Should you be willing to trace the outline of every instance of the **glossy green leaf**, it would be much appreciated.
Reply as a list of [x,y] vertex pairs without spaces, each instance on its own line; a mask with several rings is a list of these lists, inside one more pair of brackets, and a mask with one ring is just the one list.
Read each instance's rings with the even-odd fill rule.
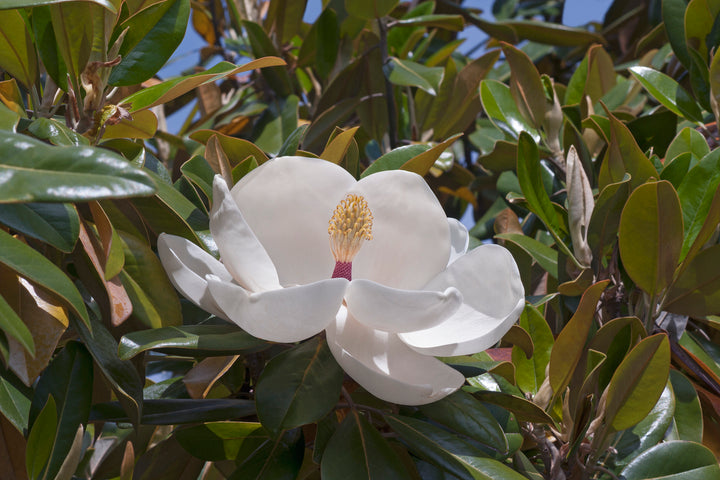
[[57,429],[52,435],[53,440],[51,452],[45,473],[46,477],[51,478],[55,477],[72,446],[78,427],[87,423],[92,400],[93,380],[93,363],[92,358],[83,345],[77,342],[69,342],[51,362],[41,376],[37,384],[31,407],[30,418],[33,427],[39,414],[51,397],[55,400],[57,413]]
[[21,83],[27,88],[32,87],[36,81],[37,71],[37,58],[32,44],[32,40],[20,11],[16,10],[0,10],[0,67]]
[[[254,56],[258,61],[264,57],[279,57],[280,55],[267,34],[259,24],[248,20],[243,20],[242,25],[246,32]],[[282,97],[288,96],[293,91],[291,80],[287,70],[283,67],[277,66],[262,69],[262,75],[265,79],[273,91]]]
[[685,118],[693,122],[702,122],[702,115],[698,106],[694,99],[672,78],[659,71],[647,67],[639,66],[629,68],[629,70],[634,76],[653,97],[664,106],[677,115]]
[[425,15],[421,15],[408,18],[404,18],[396,21],[395,26],[424,26],[441,28],[452,31],[462,31],[464,24],[463,17],[460,15],[436,14],[429,14]]
[[336,12],[331,8],[325,8],[316,21],[311,27],[300,48],[299,57],[299,64],[313,65],[321,78],[326,79],[331,72],[337,60],[340,38],[340,28]]
[[603,188],[596,200],[595,206],[589,222],[587,235],[588,243],[592,251],[595,258],[602,258],[610,254],[617,239],[617,232],[620,222],[621,214],[630,192],[629,178],[621,182],[610,184]]
[[250,335],[236,326],[229,324],[219,325],[187,325],[135,331],[127,334],[121,338],[118,349],[119,359],[128,359],[148,350],[153,350],[170,354],[201,357],[230,355],[255,352],[265,348],[270,344]]
[[[249,400],[231,399],[158,399],[158,400],[144,400],[142,416],[140,423],[147,425],[175,425],[202,422],[222,421],[250,416],[255,414],[254,402]],[[117,401],[108,403],[94,404],[90,413],[90,421],[107,421],[121,423],[127,423],[131,421]]]
[[276,437],[272,437],[263,442],[257,441],[253,443],[249,442],[243,443],[237,457],[236,463],[239,467],[227,480],[243,480],[247,479],[262,480],[295,480],[303,462],[305,447],[304,439],[301,428],[284,432]]
[[534,42],[552,45],[563,46],[576,46],[587,45],[593,43],[605,43],[602,37],[598,34],[582,28],[576,28],[554,23],[535,21],[513,20],[498,22],[501,26],[512,28],[513,32],[521,39],[526,39]]
[[120,104],[130,104],[129,111],[132,112],[148,108],[168,102],[201,85],[217,81],[228,76],[269,66],[285,65],[284,61],[279,58],[271,57],[254,60],[240,66],[227,62],[221,62],[209,69],[202,72],[165,81],[139,91],[123,99]]
[[[450,149],[454,142],[460,138],[463,134],[457,134],[441,142],[433,145],[427,150],[413,157],[402,165],[400,169],[412,172],[424,177],[438,161],[448,149]],[[452,156],[450,161],[452,164]]]
[[216,136],[224,152],[229,158],[231,163],[231,167],[234,167],[243,160],[250,156],[254,156],[259,165],[268,159],[265,153],[253,143],[243,139],[228,136],[220,134],[212,130],[199,130],[192,133],[190,136],[193,140],[206,144],[212,136]]
[[275,33],[280,44],[288,43],[294,36],[300,33],[304,13],[306,9],[307,0],[274,0],[270,5],[266,20],[266,25],[272,25],[272,29]]
[[666,480],[714,480],[720,477],[720,467],[713,453],[706,447],[698,443],[683,441],[673,441],[659,444],[646,451],[631,462],[620,472],[621,476],[627,480],[641,480],[659,478]]
[[358,411],[353,408],[330,439],[323,453],[321,464],[321,476],[328,479],[339,478],[350,480],[372,479],[377,480],[408,479],[412,478],[388,442]]
[[10,421],[17,430],[22,433],[28,428],[28,423],[31,400],[32,390],[24,385],[12,372],[0,367],[0,411],[5,418]]
[[660,175],[660,179],[669,181],[673,186],[673,187],[677,189],[690,168],[692,163],[696,160],[691,152],[686,152],[676,156],[670,162],[669,160],[665,163]]
[[671,439],[676,440],[683,440],[701,443],[703,435],[703,416],[700,401],[692,382],[678,370],[671,369],[670,374],[670,380],[675,400],[675,409],[674,409],[672,430],[670,434]]
[[[16,9],[30,7],[35,7],[43,5],[55,4],[65,2],[78,1],[76,0],[3,0],[3,2],[0,6],[0,9]],[[104,8],[113,13],[117,13],[116,3],[112,0],[84,0],[84,2],[93,3],[103,6]]]
[[77,93],[81,88],[81,76],[90,58],[94,37],[93,25],[95,16],[105,15],[105,11],[96,5],[79,2],[64,2],[49,5],[50,16],[58,50],[69,75],[69,80]]
[[642,151],[627,126],[608,112],[610,131],[609,145],[601,166],[598,178],[599,187],[603,190],[608,184],[622,182],[627,174],[631,175],[630,182],[631,190],[644,183],[651,177],[657,178],[658,174],[655,168]]
[[684,266],[680,274],[667,293],[663,308],[669,312],[696,317],[703,317],[710,314],[715,315],[720,314],[720,271],[717,267],[720,261],[720,245],[716,245],[701,251],[688,264]]
[[519,324],[529,335],[532,340],[534,348],[532,357],[528,359],[524,352],[518,347],[514,346],[512,352],[512,362],[515,367],[515,376],[518,387],[526,393],[536,394],[546,376],[546,367],[549,362],[554,340],[551,329],[541,313],[534,307],[527,304],[519,319]]
[[628,274],[637,286],[654,296],[664,290],[671,282],[680,257],[683,234],[682,214],[677,194],[671,184],[666,181],[646,183],[631,193],[621,215],[619,230],[619,249],[623,264]]
[[298,127],[286,138],[279,152],[278,151],[278,156],[290,156],[296,154],[299,146],[303,139],[308,128],[309,128],[307,124]]
[[111,85],[124,86],[139,84],[155,75],[171,56],[183,39],[188,22],[190,11],[190,0],[170,0],[155,4],[144,10],[141,15],[135,15],[129,18],[122,26],[128,30],[120,50],[122,61],[112,71],[108,80]]
[[685,39],[685,29],[684,25],[685,11],[688,3],[684,0],[662,0],[662,16],[669,42],[675,55],[682,64],[687,67],[692,63]]
[[523,51],[503,42],[502,49],[511,70],[510,89],[515,102],[523,116],[533,125],[538,128],[544,125],[546,112],[549,110],[542,81],[537,69],[528,55]]
[[714,198],[720,185],[720,149],[716,149],[701,159],[699,163],[689,170],[678,187],[677,193],[680,200],[685,230],[685,237],[682,244],[681,259],[685,257],[695,241],[707,218]]
[[252,422],[219,421],[221,422],[209,422],[176,430],[174,436],[183,447],[194,456],[206,461],[234,460],[245,442],[267,441],[270,436],[260,423]]
[[601,327],[590,340],[587,348],[607,355],[596,382],[601,390],[606,387],[615,371],[632,347],[642,338],[647,336],[645,329],[640,319],[633,316],[612,319]]
[[195,185],[199,188],[208,199],[212,199],[212,185],[215,174],[212,168],[202,156],[196,155],[191,158],[181,166],[181,172]]
[[490,411],[479,401],[467,392],[460,390],[436,402],[422,406],[421,411],[432,420],[474,440],[500,455],[508,454],[508,443],[504,431]]
[[78,316],[87,324],[89,319],[82,297],[73,283],[56,265],[34,249],[0,229],[0,262],[33,282],[43,286],[63,299]]
[[572,377],[573,373],[581,358],[587,341],[589,332],[594,320],[595,309],[602,293],[608,284],[607,280],[596,283],[585,291],[574,314],[559,334],[552,349],[549,364],[549,379],[554,395],[562,394]]
[[665,168],[667,168],[668,162],[674,159],[680,154],[688,152],[692,154],[693,158],[692,166],[694,166],[698,161],[706,156],[710,151],[707,141],[700,132],[693,128],[689,127],[685,127],[681,131],[677,133],[666,152],[666,161]]
[[519,233],[504,233],[495,235],[496,238],[509,241],[517,245],[530,255],[545,271],[554,278],[558,278],[558,252],[550,247],[535,239]]
[[133,314],[149,327],[156,328],[183,324],[179,299],[167,277],[165,270],[159,260],[146,243],[129,234],[118,232],[122,243],[125,261],[120,277],[133,304]]
[[91,147],[55,147],[23,135],[0,131],[0,203],[56,201],[84,201],[108,198],[142,196],[154,193],[155,187],[153,180],[144,172],[131,165],[119,155],[103,149]]
[[390,82],[396,85],[403,86],[417,87],[425,91],[431,95],[436,95],[438,87],[444,73],[444,69],[440,67],[427,67],[419,63],[408,60],[402,60],[392,56],[384,68],[385,74]]
[[644,339],[635,346],[625,358],[615,372],[607,388],[607,399],[605,417],[607,424],[615,431],[620,431],[632,427],[643,419],[650,412],[660,396],[665,386],[669,374],[670,362],[670,351],[669,342],[665,334],[656,334]]
[[71,252],[79,236],[79,217],[74,207],[68,204],[44,203],[19,203],[15,204],[0,204],[0,223],[28,236],[42,241],[64,252]]
[[507,480],[520,480],[524,477],[498,461],[487,457],[481,450],[463,439],[429,423],[410,417],[395,415],[385,415],[385,419],[388,424],[408,445],[411,451],[418,456],[441,467],[461,479],[476,479],[491,480],[501,478]]
[[345,0],[345,7],[350,15],[366,20],[380,18],[390,13],[394,7],[398,4],[398,0]]
[[618,453],[612,457],[612,464],[615,468],[624,466],[644,451],[658,444],[664,437],[672,422],[676,404],[670,385],[666,386],[657,402],[647,416],[634,426],[617,434],[612,444]]
[[361,173],[361,178],[380,171],[401,169],[399,168],[414,157],[423,153],[429,150],[431,146],[424,144],[415,144],[396,148],[385,154],[376,160]]
[[531,126],[525,119],[516,105],[508,86],[496,80],[486,79],[481,82],[480,87],[480,97],[484,109],[489,117],[498,128],[516,138],[524,131],[531,133],[536,139],[538,136],[535,127]]
[[694,49],[699,53],[700,57],[704,59],[708,58],[708,54],[711,47],[708,43],[707,39],[713,32],[715,21],[720,11],[720,3],[716,0],[691,0],[688,4],[684,14],[685,24],[685,39],[688,49]]
[[274,155],[279,152],[285,139],[298,127],[298,114],[299,98],[294,95],[288,95],[287,97],[270,102],[269,106],[260,117],[254,126],[254,144],[268,154]]
[[29,434],[26,449],[26,470],[29,478],[33,480],[42,478],[43,471],[46,466],[51,454],[58,424],[56,405],[54,398],[50,394],[45,405],[39,413]]
[[48,141],[54,145],[59,146],[82,146],[89,145],[89,140],[73,131],[62,123],[54,119],[39,118],[32,121],[27,130],[39,139]]
[[521,396],[521,392],[513,387],[511,388],[517,392],[515,394],[507,393],[502,391],[480,390],[474,392],[474,396],[483,402],[498,406],[513,413],[515,417],[518,421],[539,423],[551,425],[554,423],[552,418],[541,408],[537,405]]
[[289,429],[319,420],[331,410],[338,400],[343,379],[343,372],[334,359],[325,341],[315,337],[290,350],[275,357],[267,364],[258,381],[255,394],[258,416],[264,427],[273,432],[283,429]]
[[20,343],[27,352],[34,356],[35,354],[35,346],[32,334],[23,321],[3,297],[0,294],[0,329],[8,335]]

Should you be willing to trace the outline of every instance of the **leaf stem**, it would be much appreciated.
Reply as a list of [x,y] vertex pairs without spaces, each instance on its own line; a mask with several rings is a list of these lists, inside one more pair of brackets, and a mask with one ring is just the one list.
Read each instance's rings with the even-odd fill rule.
[[[386,91],[385,96],[388,114],[388,131],[390,148],[395,149],[398,144],[396,125],[396,114],[393,87],[387,76],[383,71],[383,75]],[[387,38],[387,26],[382,18],[377,18],[380,35],[380,46],[383,69],[389,61]]]

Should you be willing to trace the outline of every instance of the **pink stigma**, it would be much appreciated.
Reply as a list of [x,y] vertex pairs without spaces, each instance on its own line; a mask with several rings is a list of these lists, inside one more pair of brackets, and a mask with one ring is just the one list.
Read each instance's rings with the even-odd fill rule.
[[343,262],[337,261],[331,278],[344,278],[348,280],[352,280],[352,262]]

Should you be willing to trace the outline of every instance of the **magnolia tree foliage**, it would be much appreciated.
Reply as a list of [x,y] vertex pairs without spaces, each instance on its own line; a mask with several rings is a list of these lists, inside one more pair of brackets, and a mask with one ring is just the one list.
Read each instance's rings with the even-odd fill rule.
[[[494,1],[492,22],[464,1],[329,0],[312,25],[303,21],[307,1],[270,0],[2,0],[0,8],[0,474],[3,479],[578,479],[719,478],[720,434],[720,155],[718,130],[720,74],[719,0],[615,0],[602,20],[577,29],[561,26],[563,1]],[[172,78],[157,77],[190,27],[204,39],[196,68]],[[355,256],[332,258],[329,237],[347,217],[360,221],[364,245],[336,244]],[[477,48],[462,48],[461,31],[473,28],[490,36]],[[456,221],[471,204],[475,217],[469,232]],[[290,170],[276,169],[277,157],[292,157]],[[168,130],[167,117],[181,117],[176,132]]]

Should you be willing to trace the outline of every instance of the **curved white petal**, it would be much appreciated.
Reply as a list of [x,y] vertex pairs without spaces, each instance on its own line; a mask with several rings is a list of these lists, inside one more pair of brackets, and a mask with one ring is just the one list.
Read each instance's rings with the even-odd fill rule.
[[451,249],[448,264],[450,264],[466,253],[469,245],[469,236],[467,228],[458,220],[453,218],[447,218],[450,234]]
[[221,263],[198,246],[186,239],[178,236],[162,233],[157,240],[158,255],[171,282],[186,298],[207,311],[219,317],[226,319],[228,318],[216,304],[209,292],[205,276],[211,273],[227,283],[233,278]]
[[358,279],[351,282],[345,295],[347,307],[355,319],[368,327],[394,333],[411,331],[429,328],[442,322],[455,313],[462,303],[462,295],[453,286],[442,291],[404,290],[391,288],[368,280]]
[[226,313],[230,320],[255,337],[276,342],[296,342],[310,337],[318,333],[334,320],[336,314],[342,303],[342,299],[348,283],[346,279],[329,279],[305,285],[255,293],[250,293],[241,287],[209,275],[206,279],[212,296],[219,307]]
[[[247,289],[256,292],[280,288],[277,272],[268,254],[244,219],[242,214],[233,199],[225,181],[220,175],[216,175],[213,184],[213,203],[210,215],[210,229],[218,247],[223,263],[238,283]],[[267,222],[274,222],[271,218]]]
[[450,254],[450,234],[447,218],[435,195],[421,176],[407,171],[395,170],[375,173],[362,179],[349,191],[364,196],[373,215],[373,239],[364,243],[353,263],[353,278],[366,278],[394,288],[419,289],[446,267]]
[[426,355],[447,356],[476,353],[492,346],[505,334],[520,315],[524,307],[524,291],[516,264],[511,254],[501,246],[491,244],[477,247],[460,258],[429,283],[425,288],[432,289],[441,289],[453,285],[457,287],[463,295],[464,303],[456,313],[445,322],[432,328],[400,334],[400,338],[413,349]]
[[377,397],[386,401],[407,405],[421,405],[436,401],[452,393],[462,386],[465,380],[463,375],[435,358],[419,354],[410,349],[393,334],[372,329],[364,326],[348,315],[346,309],[342,308],[336,321],[326,329],[328,344],[337,361],[348,374],[365,389]]
[[331,277],[335,263],[329,244],[328,226],[335,207],[357,181],[343,168],[325,160],[303,157],[279,157],[268,161],[245,176],[233,187],[232,194],[246,221],[272,259],[282,285],[305,284]]

